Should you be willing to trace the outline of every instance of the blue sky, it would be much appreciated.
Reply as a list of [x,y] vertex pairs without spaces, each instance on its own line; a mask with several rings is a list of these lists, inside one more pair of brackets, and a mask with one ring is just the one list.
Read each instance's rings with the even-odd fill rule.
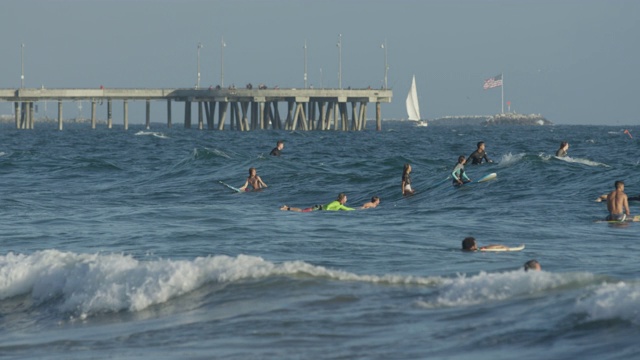
[[[427,118],[455,115],[492,114],[500,112],[500,89],[482,90],[483,79],[504,73],[505,101],[510,101],[512,110],[522,113],[540,113],[556,124],[634,125],[640,122],[636,87],[640,83],[638,35],[640,31],[640,2],[631,0],[599,1],[415,0],[325,0],[319,1],[263,0],[218,1],[173,0],[4,0],[0,6],[1,55],[0,60],[0,88],[20,88],[21,44],[25,44],[25,87],[67,88],[72,87],[153,88],[194,87],[197,79],[197,45],[200,41],[201,87],[220,84],[221,39],[224,35],[224,85],[263,84],[282,87],[304,87],[304,42],[307,41],[307,63],[309,83],[316,87],[338,87],[338,37],[342,34],[342,87],[381,87],[384,79],[384,50],[379,46],[386,41],[389,67],[388,83],[394,92],[393,102],[382,106],[383,118],[406,118],[404,103],[412,75],[416,74],[422,115]],[[166,105],[153,103],[153,121],[164,122]],[[130,122],[142,122],[144,103],[129,104],[134,114]],[[11,113],[11,104],[0,104],[0,114]],[[65,116],[78,111],[65,105]],[[122,112],[114,109],[115,123]],[[57,116],[52,105],[49,116]],[[181,112],[176,105],[174,119]]]

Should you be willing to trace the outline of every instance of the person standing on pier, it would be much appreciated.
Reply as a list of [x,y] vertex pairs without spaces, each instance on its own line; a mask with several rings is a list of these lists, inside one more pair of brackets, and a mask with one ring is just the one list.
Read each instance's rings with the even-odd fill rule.
[[481,164],[484,158],[485,162],[491,163],[494,162],[490,159],[488,157],[485,150],[485,142],[481,141],[477,143],[477,148],[468,158],[466,162],[468,162],[467,163],[471,161],[471,164],[474,165]]
[[281,151],[284,147],[284,142],[283,140],[279,140],[277,143],[276,147],[270,152],[270,155],[275,156],[279,156],[281,155]]
[[256,191],[267,187],[267,186],[257,174],[257,172],[256,168],[252,167],[249,170],[249,176],[243,186],[239,188],[242,191],[247,191],[247,188],[250,184],[255,192]]

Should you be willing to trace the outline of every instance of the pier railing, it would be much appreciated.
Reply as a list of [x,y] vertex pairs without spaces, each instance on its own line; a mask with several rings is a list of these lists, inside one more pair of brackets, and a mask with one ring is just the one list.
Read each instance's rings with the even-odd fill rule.
[[[113,128],[113,101],[123,101],[123,120],[124,130],[128,129],[128,101],[146,101],[146,127],[150,126],[151,101],[166,101],[167,113],[167,126],[172,127],[172,102],[184,102],[184,128],[192,128],[192,105],[196,104],[198,129],[206,129],[213,130],[224,130],[226,125],[232,130],[244,131],[264,129],[307,130],[329,130],[358,131],[366,128],[367,104],[375,102],[376,129],[381,130],[381,103],[390,103],[392,98],[392,91],[388,89],[275,89],[258,88],[160,89],[112,89],[108,88],[88,89],[62,89],[24,88],[20,89],[0,89],[0,101],[14,102],[15,121],[17,129],[34,129],[33,104],[40,101],[58,101],[58,129],[63,130],[63,102],[68,101],[89,101],[91,105],[91,128],[97,127],[96,104],[107,102],[107,128]],[[286,113],[281,115],[281,103],[286,104]],[[218,123],[214,124],[217,109]],[[229,122],[225,121],[229,113]]]

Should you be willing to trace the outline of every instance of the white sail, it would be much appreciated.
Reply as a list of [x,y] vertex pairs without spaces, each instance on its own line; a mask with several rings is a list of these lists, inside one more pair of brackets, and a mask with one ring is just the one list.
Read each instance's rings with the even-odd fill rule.
[[420,121],[421,117],[420,116],[419,104],[417,94],[417,90],[416,86],[415,75],[414,74],[410,89],[408,95],[406,99],[406,105],[408,117],[408,120],[415,121]]

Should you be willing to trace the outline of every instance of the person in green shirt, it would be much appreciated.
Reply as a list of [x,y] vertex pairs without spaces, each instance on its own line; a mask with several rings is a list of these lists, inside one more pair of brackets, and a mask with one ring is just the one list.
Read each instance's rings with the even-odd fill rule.
[[337,200],[331,202],[325,205],[316,205],[312,207],[301,209],[303,208],[290,207],[284,204],[279,210],[288,211],[305,212],[309,212],[317,210],[336,211],[343,210],[347,211],[356,210],[353,208],[351,208],[344,205],[347,201],[347,195],[344,193],[340,193],[337,198]]

